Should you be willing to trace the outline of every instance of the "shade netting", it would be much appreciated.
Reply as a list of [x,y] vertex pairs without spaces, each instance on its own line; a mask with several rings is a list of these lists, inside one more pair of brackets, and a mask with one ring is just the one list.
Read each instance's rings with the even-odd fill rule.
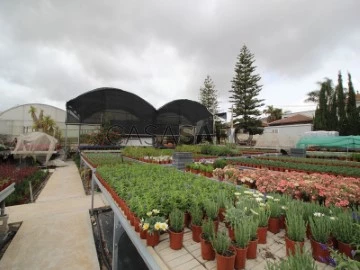
[[306,148],[310,146],[330,147],[335,148],[357,149],[360,149],[360,136],[310,136],[306,137],[302,137],[297,143],[296,146],[298,148]]

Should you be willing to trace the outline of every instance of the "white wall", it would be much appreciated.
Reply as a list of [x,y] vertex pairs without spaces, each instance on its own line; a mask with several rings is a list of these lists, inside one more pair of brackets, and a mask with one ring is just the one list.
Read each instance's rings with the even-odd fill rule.
[[264,133],[276,133],[290,135],[303,135],[305,132],[312,131],[313,124],[299,124],[297,125],[289,125],[277,126],[273,126],[265,127],[264,129]]

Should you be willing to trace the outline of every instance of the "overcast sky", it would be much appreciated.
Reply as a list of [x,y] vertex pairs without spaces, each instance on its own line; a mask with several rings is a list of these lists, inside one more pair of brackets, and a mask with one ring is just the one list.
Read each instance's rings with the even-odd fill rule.
[[229,108],[229,96],[236,58],[245,43],[256,58],[257,72],[261,75],[263,88],[260,97],[265,99],[266,104],[293,111],[308,110],[314,108],[303,102],[307,92],[317,88],[316,82],[326,77],[336,80],[338,70],[342,71],[345,78],[347,71],[351,72],[355,89],[360,91],[360,0],[270,0],[228,1],[224,0],[138,1],[84,1],[68,0],[54,1],[36,0],[32,1],[2,0],[0,4],[0,111],[25,103],[41,102],[64,108],[66,101],[95,88],[107,86],[119,88],[139,95],[157,108],[174,99],[183,98],[198,100],[199,89],[208,73],[219,91],[220,109]]

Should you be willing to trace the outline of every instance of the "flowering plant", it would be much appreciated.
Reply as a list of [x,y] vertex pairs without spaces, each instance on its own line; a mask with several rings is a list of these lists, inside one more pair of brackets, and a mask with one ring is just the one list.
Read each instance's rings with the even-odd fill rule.
[[153,209],[153,210],[146,213],[147,217],[142,219],[141,225],[143,230],[148,230],[146,231],[150,234],[153,234],[154,232],[165,231],[168,229],[168,225],[166,219],[158,214],[160,214],[160,211],[156,209]]

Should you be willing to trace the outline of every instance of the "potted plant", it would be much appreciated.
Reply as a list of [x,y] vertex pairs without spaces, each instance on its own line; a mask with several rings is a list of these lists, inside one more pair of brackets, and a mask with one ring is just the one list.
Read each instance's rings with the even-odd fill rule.
[[235,235],[234,244],[236,251],[236,255],[234,268],[237,269],[244,269],[246,264],[247,251],[249,242],[250,240],[250,228],[251,230],[249,223],[245,220],[235,225]]
[[318,268],[313,259],[310,255],[309,253],[303,253],[299,251],[296,250],[294,254],[289,256],[286,260],[282,260],[274,262],[268,261],[265,269],[268,270],[304,270],[302,269],[311,270],[317,270]]
[[213,221],[212,221],[208,219],[204,219],[202,225],[201,244],[201,254],[203,259],[206,260],[214,260],[215,258],[215,253],[213,249],[212,245],[210,241],[215,235],[215,229]]
[[356,242],[356,237],[358,228],[357,228],[355,223],[353,222],[353,218],[349,213],[345,212],[346,213],[341,213],[337,215],[337,216],[333,222],[333,230],[332,232],[338,242],[338,246],[339,252],[344,254],[349,257],[352,258],[352,254],[351,253],[353,249],[355,248],[351,245]]
[[229,237],[232,239],[230,240],[234,240],[234,229],[236,225],[237,224],[245,217],[245,213],[243,209],[237,208],[233,206],[231,207],[227,207],[226,209],[225,216],[224,221],[225,219],[225,223],[228,229]]
[[236,254],[235,253],[234,249],[231,244],[231,240],[225,232],[221,231],[219,232],[218,232],[216,236],[212,238],[211,242],[216,253],[217,269],[220,270],[230,270],[234,269],[235,259]]
[[178,209],[175,209],[170,213],[169,218],[170,225],[169,227],[170,245],[170,249],[171,248],[175,250],[178,250],[182,248],[183,239],[184,231],[184,212]]
[[198,204],[194,204],[190,207],[189,211],[191,216],[191,223],[192,237],[193,241],[198,242],[200,242],[200,236],[202,232],[202,228],[203,212],[201,208]]
[[219,207],[216,201],[208,200],[204,202],[204,207],[207,218],[213,221],[214,223],[215,228],[215,232],[217,232],[218,228],[219,220],[218,222],[218,217]]
[[219,220],[222,222],[224,221],[224,214],[226,207],[226,206],[232,204],[228,201],[230,201],[225,190],[220,190],[216,195],[216,201],[217,203],[219,208],[218,215]]
[[287,234],[285,237],[286,251],[287,256],[289,256],[289,254],[294,254],[296,245],[297,246],[299,246],[299,251],[303,253],[303,248],[306,235],[306,224],[303,218],[302,213],[295,212],[293,211],[289,211],[286,216]]
[[152,247],[156,246],[159,242],[160,236],[160,231],[165,231],[168,229],[168,225],[166,222],[164,217],[158,216],[148,216],[150,217],[146,218],[142,226],[143,231],[146,231],[146,241],[148,246],[152,246]]
[[329,247],[331,246],[330,235],[331,230],[330,221],[328,218],[322,215],[319,216],[315,214],[321,214],[319,213],[315,213],[314,212],[315,216],[309,218],[310,226],[312,234],[311,242],[313,258],[318,261],[323,262],[329,258],[330,254]]
[[248,222],[250,230],[250,239],[247,252],[247,259],[256,259],[257,255],[257,246],[258,240],[257,235],[258,221],[257,219],[253,217],[249,217],[247,221],[245,222]]
[[258,214],[257,219],[258,217],[258,223],[259,223],[257,231],[258,241],[259,244],[266,244],[267,242],[267,236],[268,224],[270,215],[270,211],[268,207],[265,205],[264,207],[260,207],[257,212]]
[[[270,215],[268,223],[268,230],[274,234],[276,234],[280,232],[280,224],[281,208],[280,204],[274,199],[270,199],[268,203],[270,211]],[[267,198],[273,198],[269,196],[268,196]]]

